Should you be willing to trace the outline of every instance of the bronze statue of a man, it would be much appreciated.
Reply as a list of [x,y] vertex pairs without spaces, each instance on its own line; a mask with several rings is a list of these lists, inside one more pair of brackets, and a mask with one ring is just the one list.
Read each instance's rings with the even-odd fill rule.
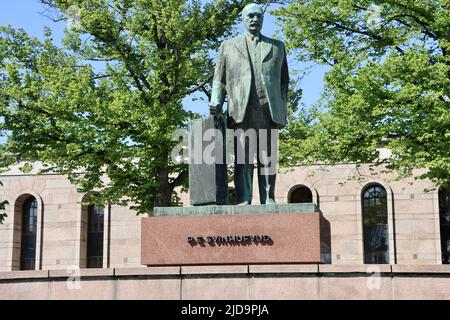
[[[235,169],[234,178],[237,203],[243,205],[252,203],[253,172],[254,168],[252,150],[257,149],[258,179],[259,191],[261,204],[270,204],[275,203],[274,194],[276,175],[276,171],[266,169],[276,167],[273,160],[269,163],[261,160],[261,154],[272,156],[277,147],[273,141],[274,131],[285,126],[287,117],[287,99],[289,79],[287,61],[284,44],[280,41],[269,38],[261,34],[261,30],[263,22],[263,10],[257,4],[249,4],[242,10],[242,17],[246,30],[244,34],[223,42],[220,48],[213,81],[212,95],[209,105],[211,114],[215,115],[221,112],[225,97],[227,96],[228,115],[227,122],[228,128],[234,129]],[[252,146],[252,139],[248,139],[252,130],[257,132],[256,147]],[[245,161],[239,161],[238,150],[245,150]]]

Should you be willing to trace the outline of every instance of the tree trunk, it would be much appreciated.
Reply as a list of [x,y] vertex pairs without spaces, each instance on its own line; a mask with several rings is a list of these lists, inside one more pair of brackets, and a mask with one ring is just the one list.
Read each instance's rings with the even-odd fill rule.
[[169,182],[169,178],[168,169],[167,167],[160,167],[157,174],[156,179],[158,181],[159,185],[154,195],[154,206],[157,207],[169,207],[171,204],[171,190]]

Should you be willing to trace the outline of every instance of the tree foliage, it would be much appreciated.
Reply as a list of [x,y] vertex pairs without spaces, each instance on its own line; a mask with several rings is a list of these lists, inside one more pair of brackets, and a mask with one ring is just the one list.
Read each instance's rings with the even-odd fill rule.
[[30,37],[25,31],[6,26],[0,27],[0,116],[3,120],[0,124],[0,132],[8,132],[3,154],[11,154],[19,159],[38,160],[50,165],[47,169],[64,174],[83,191],[99,191],[97,201],[126,204],[130,201],[138,212],[151,212],[154,206],[168,206],[177,202],[174,187],[187,185],[187,169],[185,164],[174,163],[170,157],[170,151],[177,141],[171,141],[172,132],[177,128],[184,127],[191,114],[183,109],[182,99],[199,89],[206,93],[213,70],[212,52],[216,50],[222,39],[231,35],[239,13],[247,1],[233,1],[135,0],[42,0],[55,15],[53,20],[64,19],[76,5],[78,24],[67,30],[61,47],[54,43],[48,30],[44,41]]
[[[307,163],[319,161],[333,162],[346,161],[384,163],[389,168],[398,169],[401,173],[410,174],[414,168],[427,168],[427,173],[422,176],[430,178],[442,185],[450,183],[450,0],[388,0],[384,1],[344,0],[292,0],[289,5],[276,11],[290,48],[300,60],[311,60],[328,65],[330,69],[325,78],[326,85],[319,113],[297,118],[290,126],[289,141],[284,141],[284,145],[293,145],[284,160],[288,164],[302,162]],[[379,159],[379,147],[389,148],[392,152],[392,157]]]
[[[0,145],[0,155],[4,155],[0,157],[0,173],[1,173],[9,167],[9,165],[13,164],[15,160],[11,157],[3,156],[7,153],[4,150],[4,146]],[[6,212],[6,206],[9,204],[7,200],[4,200],[0,199],[0,224],[2,224],[7,216]],[[3,184],[0,180],[0,187],[4,185]],[[0,135],[0,139],[2,137],[1,133]]]

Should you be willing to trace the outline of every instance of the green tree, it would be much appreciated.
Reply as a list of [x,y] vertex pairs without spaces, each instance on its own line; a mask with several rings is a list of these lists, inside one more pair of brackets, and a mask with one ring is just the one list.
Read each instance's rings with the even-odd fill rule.
[[[0,145],[0,155],[2,155],[0,158],[0,173],[1,173],[9,167],[9,165],[13,164],[15,161],[15,159],[11,157],[5,156],[7,154],[4,149],[4,146]],[[2,224],[7,216],[6,212],[5,212],[7,204],[8,206],[8,201],[0,199],[0,224]],[[0,180],[0,187],[4,185],[3,184]],[[0,135],[0,139],[2,137],[1,133]]]
[[208,84],[213,74],[213,59],[210,53],[216,51],[221,39],[231,35],[239,13],[247,1],[238,1],[130,0],[42,0],[52,12],[55,21],[72,15],[72,27],[66,30],[66,36],[61,46],[55,45],[48,30],[44,41],[30,37],[26,32],[7,26],[0,27],[0,118],[0,132],[8,132],[3,154],[14,154],[18,159],[39,160],[50,165],[45,169],[64,174],[83,191],[100,190],[96,201],[131,205],[139,212],[151,212],[154,206],[168,206],[178,202],[173,188],[187,185],[187,168],[185,164],[174,163],[169,155],[177,141],[171,141],[173,130],[184,126],[191,115],[182,108],[182,99],[198,90],[208,93]]
[[[8,201],[4,200],[0,202],[0,224],[2,224],[6,217],[7,216],[5,212],[6,206],[9,204]],[[0,186],[2,186],[1,180],[0,182]]]
[[[404,174],[410,174],[414,168],[428,168],[422,178],[428,177],[442,185],[450,183],[450,0],[388,0],[384,1],[328,0],[294,0],[275,12],[280,21],[290,49],[299,60],[310,60],[330,66],[330,70],[325,76],[325,89],[318,113],[304,112],[292,123],[284,145],[294,145],[283,159],[288,164],[301,162],[308,163],[319,161],[331,162],[348,161],[381,163]],[[392,150],[393,156],[387,159],[378,159],[380,146]]]

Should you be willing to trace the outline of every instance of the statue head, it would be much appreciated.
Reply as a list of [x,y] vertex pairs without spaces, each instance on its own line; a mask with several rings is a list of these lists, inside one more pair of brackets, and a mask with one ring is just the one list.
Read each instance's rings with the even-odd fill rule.
[[259,34],[261,31],[263,23],[263,17],[264,13],[261,7],[256,4],[252,3],[244,7],[244,8],[241,14],[244,25],[247,31],[253,34]]

